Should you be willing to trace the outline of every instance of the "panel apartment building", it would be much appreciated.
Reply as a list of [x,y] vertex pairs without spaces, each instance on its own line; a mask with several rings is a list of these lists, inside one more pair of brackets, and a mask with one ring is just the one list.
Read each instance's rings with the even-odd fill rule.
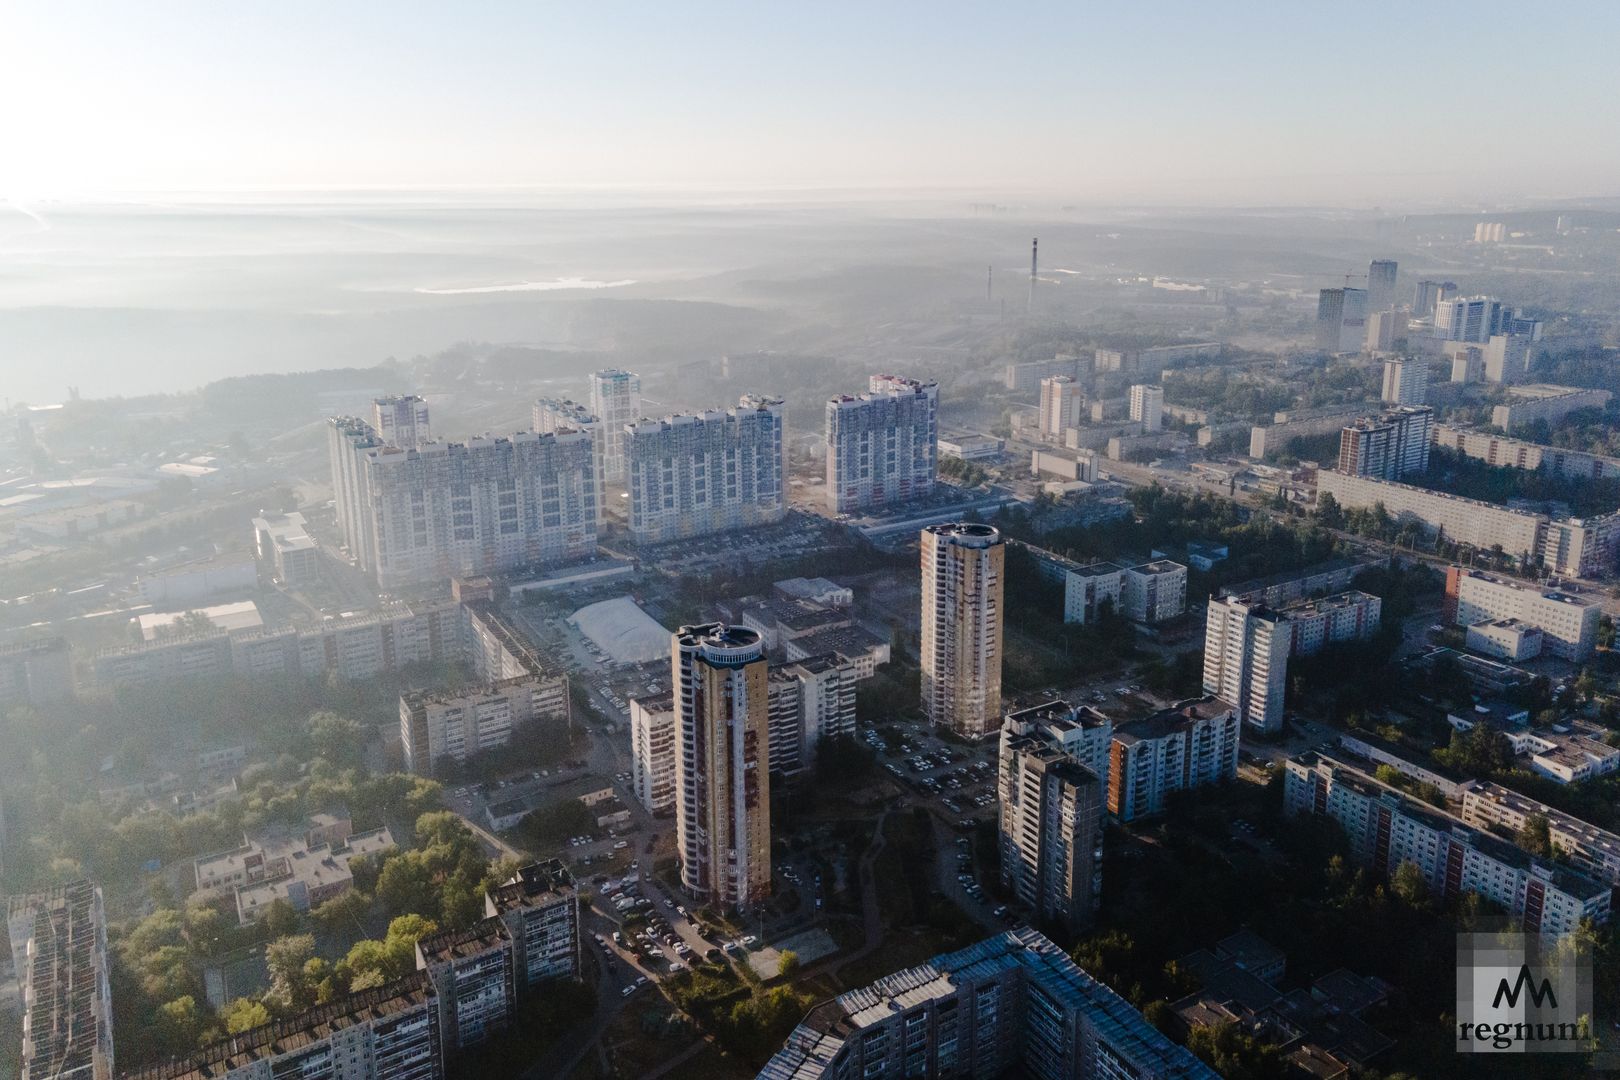
[[1507,840],[1482,830],[1380,782],[1368,774],[1320,753],[1309,753],[1286,762],[1284,805],[1286,814],[1312,813],[1333,818],[1347,831],[1354,859],[1386,878],[1403,863],[1410,862],[1420,870],[1434,896],[1448,901],[1470,891],[1507,910],[1527,931],[1559,936],[1574,931],[1583,918],[1605,926],[1610,916],[1611,892],[1609,885],[1562,866],[1537,859]]
[[825,408],[826,492],[829,508],[836,513],[855,513],[869,508],[891,506],[927,496],[934,488],[938,455],[938,384],[884,374],[870,376],[867,394],[830,398]]
[[676,758],[678,751],[678,738],[673,693],[661,693],[630,699],[629,706],[632,760],[632,786],[637,798],[648,812],[656,816],[674,815],[676,798]]
[[1136,1080],[1215,1080],[1217,1073],[1149,1024],[1136,1009],[1073,962],[1062,950],[1035,930],[1009,931],[850,991],[815,1007],[758,1074],[759,1080],[899,1080],[903,1077],[975,1077],[1026,1076],[1038,1080],[1102,1077]]
[[1331,493],[1342,508],[1369,509],[1381,503],[1396,520],[1415,520],[1431,534],[1442,529],[1447,539],[1486,551],[1499,546],[1505,554],[1519,560],[1540,558],[1544,566],[1553,573],[1584,577],[1604,575],[1612,568],[1620,526],[1620,513],[1588,518],[1558,518],[1390,481],[1326,470],[1318,473],[1318,498]]
[[857,664],[835,653],[811,657],[769,669],[769,765],[774,778],[794,779],[814,767],[818,746],[824,738],[854,737],[856,726],[856,686],[858,679]]
[[1126,822],[1163,813],[1170,795],[1178,791],[1236,778],[1241,726],[1237,712],[1222,700],[1211,696],[1185,701],[1142,719],[1117,725],[1111,737],[1107,775],[1107,811],[1117,821]]
[[1054,702],[1009,714],[1001,731],[998,782],[998,830],[1002,883],[1037,920],[1055,922],[1077,931],[1090,925],[1100,897],[1102,854],[1102,817],[1111,722],[1094,710]]
[[42,893],[10,897],[7,901],[7,929],[19,987],[22,1016],[20,1080],[109,1080],[114,1070],[113,1020],[105,914],[100,887],[83,879]]
[[1577,480],[1620,478],[1620,459],[1524,441],[1465,426],[1436,424],[1433,433],[1433,444],[1490,465],[1527,470],[1544,470],[1550,474]]
[[450,691],[419,690],[400,696],[399,721],[406,770],[423,776],[434,777],[447,762],[464,763],[474,755],[490,753],[510,744],[514,736],[541,718],[569,716],[567,679],[543,679],[528,675]]
[[734,408],[630,422],[623,433],[629,503],[629,531],[636,543],[651,544],[780,522],[786,514],[785,407],[781,400],[748,395]]
[[124,1080],[434,1080],[454,1075],[457,1052],[485,1041],[510,1024],[521,996],[543,991],[553,980],[580,978],[578,896],[573,879],[559,860],[551,860],[521,867],[512,878],[485,895],[485,917],[467,929],[440,932],[422,939],[416,950],[417,970],[396,982],[351,993],[331,1002],[208,1045],[188,1057],[127,1073]]
[[1548,821],[1550,840],[1576,869],[1613,887],[1620,886],[1620,835],[1600,828],[1530,797],[1489,781],[1472,781],[1461,786],[1461,818],[1468,824],[1482,828],[1496,828],[1517,834],[1533,816],[1545,817]]

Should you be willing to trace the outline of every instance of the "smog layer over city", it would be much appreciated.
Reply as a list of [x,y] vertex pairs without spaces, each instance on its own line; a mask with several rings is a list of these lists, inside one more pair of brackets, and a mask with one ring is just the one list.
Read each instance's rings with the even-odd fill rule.
[[1588,1077],[1620,1072],[1620,653],[1620,97],[1612,72],[1620,11],[1606,4],[1098,9],[1052,3],[751,5],[38,3],[25,0],[0,21],[0,889],[0,1080],[748,1080]]

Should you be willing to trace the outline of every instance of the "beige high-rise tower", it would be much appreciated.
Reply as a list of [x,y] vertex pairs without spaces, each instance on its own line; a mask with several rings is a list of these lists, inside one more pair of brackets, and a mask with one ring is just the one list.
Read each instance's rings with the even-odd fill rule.
[[772,880],[769,772],[769,676],[760,634],[749,628],[715,623],[681,628],[672,641],[672,676],[678,743],[676,757],[676,833],[682,885],[694,897],[723,908],[748,908],[768,896]]
[[929,526],[921,533],[921,689],[924,708],[931,722],[974,740],[997,733],[1000,725],[1003,629],[1004,547],[999,531],[985,524],[954,523]]

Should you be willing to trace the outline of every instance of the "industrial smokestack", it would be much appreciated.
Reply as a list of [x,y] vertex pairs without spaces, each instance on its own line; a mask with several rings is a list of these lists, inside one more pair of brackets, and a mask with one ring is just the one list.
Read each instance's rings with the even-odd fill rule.
[[1032,243],[1031,268],[1027,309],[1032,312],[1036,284],[1038,276],[1038,238],[1033,238]]

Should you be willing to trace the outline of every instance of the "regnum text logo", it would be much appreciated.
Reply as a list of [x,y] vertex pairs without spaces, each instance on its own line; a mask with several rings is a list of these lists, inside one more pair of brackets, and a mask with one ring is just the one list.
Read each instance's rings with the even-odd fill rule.
[[1457,991],[1457,1050],[1468,1053],[1587,1053],[1595,1049],[1591,956],[1584,943],[1573,936],[1556,939],[1514,931],[1458,934]]

